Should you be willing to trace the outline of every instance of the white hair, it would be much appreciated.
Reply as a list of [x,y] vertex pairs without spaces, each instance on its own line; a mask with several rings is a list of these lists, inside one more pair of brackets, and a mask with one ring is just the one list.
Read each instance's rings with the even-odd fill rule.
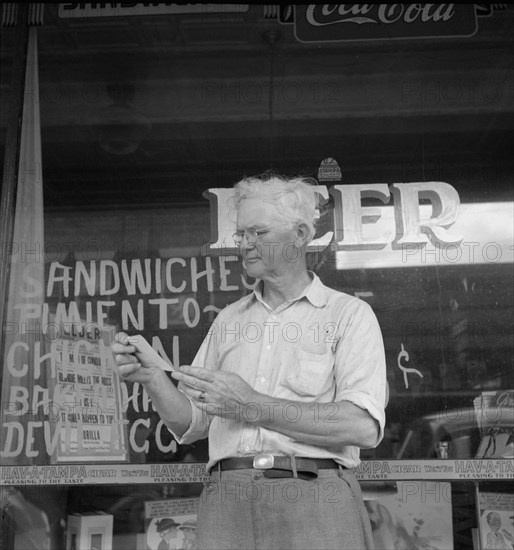
[[244,199],[255,198],[268,202],[274,207],[279,215],[292,223],[305,223],[309,229],[308,240],[312,240],[316,231],[316,223],[318,216],[319,196],[315,191],[316,182],[311,178],[298,177],[290,178],[273,174],[264,174],[259,176],[245,177],[234,186],[235,192],[234,198],[236,210]]

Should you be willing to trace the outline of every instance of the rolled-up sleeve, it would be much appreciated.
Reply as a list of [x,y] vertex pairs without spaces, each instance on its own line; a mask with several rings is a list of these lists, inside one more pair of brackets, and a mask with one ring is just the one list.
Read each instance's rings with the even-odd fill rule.
[[374,446],[378,445],[384,436],[386,396],[386,367],[384,347],[382,336],[378,322],[374,313],[369,305],[356,298],[348,312],[340,321],[340,337],[337,344],[335,356],[336,401],[348,401],[365,410],[378,422],[380,428],[378,437]]
[[[176,440],[178,444],[189,444],[207,437],[209,432],[210,425],[213,417],[197,407],[193,400],[183,392],[190,401],[192,416],[191,423],[187,430],[183,435],[179,437],[171,430],[169,430]],[[196,367],[212,368],[218,363],[218,350],[215,326],[217,321],[215,321],[208,332],[191,364]],[[179,383],[178,390],[182,392],[182,383]]]

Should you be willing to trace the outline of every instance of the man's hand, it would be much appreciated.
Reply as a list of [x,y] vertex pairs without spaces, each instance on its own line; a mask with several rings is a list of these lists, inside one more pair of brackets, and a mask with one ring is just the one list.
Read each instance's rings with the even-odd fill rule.
[[163,372],[158,367],[142,364],[136,355],[137,350],[135,346],[130,344],[129,337],[126,333],[122,332],[116,334],[114,342],[111,346],[111,350],[114,356],[117,374],[123,379],[132,382],[138,382],[145,385],[151,384],[157,372]]
[[188,366],[181,366],[179,370],[172,373],[172,377],[182,383],[181,390],[192,398],[199,408],[212,415],[229,417],[233,414],[238,416],[242,409],[248,404],[256,400],[257,392],[237,374],[223,371],[212,371],[204,368]]
[[114,342],[111,346],[111,350],[114,356],[117,374],[124,380],[143,384],[155,408],[166,425],[180,438],[186,431],[191,423],[191,406],[189,401],[175,386],[164,371],[150,358],[150,363],[140,360],[136,354],[140,353],[140,357],[144,357],[144,354],[138,351],[137,347],[131,344],[128,334],[121,332],[116,334]]

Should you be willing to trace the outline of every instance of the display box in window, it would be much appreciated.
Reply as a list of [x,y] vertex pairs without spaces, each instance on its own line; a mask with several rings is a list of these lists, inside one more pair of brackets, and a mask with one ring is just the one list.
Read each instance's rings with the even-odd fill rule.
[[68,515],[67,541],[66,550],[112,550],[113,522],[113,516],[102,512],[79,514]]

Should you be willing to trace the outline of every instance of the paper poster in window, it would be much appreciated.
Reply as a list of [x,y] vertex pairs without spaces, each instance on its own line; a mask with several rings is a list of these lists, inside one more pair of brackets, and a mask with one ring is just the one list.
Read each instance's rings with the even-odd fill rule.
[[514,547],[514,494],[502,493],[481,492],[479,496],[479,506],[480,514],[479,523],[480,537],[482,550],[512,550]]
[[198,498],[176,498],[166,500],[145,502],[146,532],[146,538],[147,550],[197,550],[196,536],[197,530],[197,518]]
[[59,326],[59,338],[54,340],[53,352],[55,356],[55,376],[51,390],[53,394],[53,410],[57,412],[52,436],[56,441],[53,458],[55,462],[80,461],[125,461],[127,457],[127,447],[126,426],[123,418],[120,382],[113,369],[113,358],[109,348],[115,331],[114,327],[107,326],[100,328],[95,324],[78,325],[70,322],[69,326]]
[[477,421],[480,431],[481,440],[476,454],[476,458],[514,458],[514,390],[499,390],[497,391],[486,391],[474,399],[474,405]]
[[375,547],[382,550],[396,550],[400,549],[411,550],[453,550],[451,484],[447,482],[406,481],[397,483],[397,495],[390,495],[374,500],[366,500],[365,504],[370,517]]

